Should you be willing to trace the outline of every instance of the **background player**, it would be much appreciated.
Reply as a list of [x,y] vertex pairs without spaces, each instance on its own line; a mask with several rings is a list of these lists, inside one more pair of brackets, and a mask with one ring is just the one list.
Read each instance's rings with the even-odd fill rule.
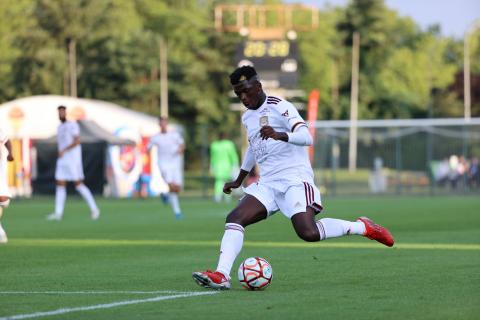
[[226,139],[225,132],[220,132],[219,139],[213,142],[210,147],[210,168],[215,178],[214,191],[214,198],[215,202],[220,202],[223,196],[227,202],[231,199],[231,197],[223,193],[223,187],[226,182],[232,179],[232,174],[237,174],[233,172],[238,169],[238,155],[234,143],[230,140]]
[[157,147],[158,159],[158,165],[162,176],[164,180],[168,185],[169,189],[168,199],[177,220],[183,217],[179,202],[178,194],[180,191],[183,184],[182,173],[182,156],[185,149],[185,145],[184,140],[178,131],[168,131],[168,119],[164,117],[159,117],[160,132],[152,137],[151,137],[148,149],[151,149],[154,145]]
[[8,185],[7,166],[7,161],[13,161],[12,151],[11,144],[7,136],[0,130],[0,244],[5,244],[8,240],[6,233],[1,224],[1,220],[4,209],[8,207],[10,200],[11,196]]
[[58,156],[55,175],[56,183],[55,208],[55,212],[51,214],[46,218],[49,220],[61,220],[63,216],[65,203],[67,195],[66,185],[68,181],[74,182],[76,189],[87,203],[90,209],[92,219],[95,220],[99,218],[100,212],[96,204],[92,194],[88,187],[83,183],[84,177],[82,158],[82,153],[80,141],[80,129],[78,123],[74,121],[67,121],[66,114],[66,106],[58,106],[58,115],[61,122],[57,130]]
[[247,132],[249,143],[237,180],[225,184],[223,192],[228,193],[240,186],[250,170],[258,163],[260,170],[260,180],[245,189],[246,194],[232,212],[227,216],[224,235],[221,242],[220,256],[216,271],[195,272],[191,275],[197,283],[203,287],[217,289],[230,289],[230,272],[233,264],[243,245],[244,227],[264,219],[279,210],[291,220],[294,229],[299,237],[305,241],[312,242],[353,234],[365,236],[389,246],[393,246],[394,240],[388,230],[363,217],[354,222],[337,219],[323,218],[315,222],[315,215],[322,210],[320,194],[314,183],[314,177],[305,146],[311,145],[313,141],[305,123],[294,106],[290,103],[277,97],[267,96],[264,92],[254,67],[244,66],[235,70],[229,77],[235,93],[248,110],[242,115],[242,122]]

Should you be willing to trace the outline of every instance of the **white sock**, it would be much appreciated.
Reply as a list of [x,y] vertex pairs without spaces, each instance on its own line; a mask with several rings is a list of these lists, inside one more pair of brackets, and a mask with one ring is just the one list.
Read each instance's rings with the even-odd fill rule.
[[76,189],[83,198],[87,203],[89,207],[91,212],[95,212],[98,211],[98,208],[96,204],[93,196],[90,190],[89,190],[83,183],[77,186],[76,185]]
[[57,185],[56,187],[55,202],[55,215],[61,217],[63,216],[64,207],[66,198],[67,197],[66,186],[61,186]]
[[339,237],[352,234],[361,235],[365,234],[365,226],[363,222],[353,222],[337,219],[328,218],[324,218],[317,221],[317,226],[319,230],[320,234],[320,240],[331,238]]
[[169,195],[169,201],[173,210],[175,214],[180,214],[181,212],[180,206],[179,203],[178,194],[173,192],[170,192]]
[[220,255],[218,265],[216,270],[222,273],[229,279],[232,266],[237,256],[240,252],[242,248],[243,244],[244,234],[244,229],[241,225],[233,223],[226,223],[225,228],[225,232],[221,242]]

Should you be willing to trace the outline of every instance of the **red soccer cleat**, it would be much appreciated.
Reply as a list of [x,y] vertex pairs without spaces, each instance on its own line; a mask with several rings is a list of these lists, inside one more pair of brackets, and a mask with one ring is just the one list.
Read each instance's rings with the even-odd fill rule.
[[197,284],[203,287],[218,290],[227,290],[231,288],[231,284],[228,278],[222,273],[217,271],[213,272],[210,270],[203,272],[193,272],[192,275],[193,279],[195,280]]
[[393,235],[385,228],[379,225],[374,223],[373,221],[366,217],[361,217],[356,220],[363,222],[366,230],[364,236],[372,240],[375,240],[389,247],[392,247],[394,243]]

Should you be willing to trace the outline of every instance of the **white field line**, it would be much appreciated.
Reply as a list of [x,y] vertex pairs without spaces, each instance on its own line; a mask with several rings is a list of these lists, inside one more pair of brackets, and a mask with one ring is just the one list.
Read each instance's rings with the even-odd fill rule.
[[173,291],[0,291],[0,295],[27,295],[31,294],[60,295],[95,295],[116,294],[130,294],[134,295],[157,294],[179,294],[185,292]]
[[41,317],[58,315],[75,312],[83,311],[87,311],[101,309],[106,309],[129,305],[160,301],[167,300],[190,297],[206,295],[211,295],[219,292],[211,291],[209,292],[188,292],[180,294],[165,296],[159,296],[150,298],[142,299],[120,301],[111,303],[94,305],[81,307],[63,308],[55,310],[50,311],[38,312],[26,314],[20,314],[9,316],[4,317],[0,317],[0,320],[14,320],[36,318]]

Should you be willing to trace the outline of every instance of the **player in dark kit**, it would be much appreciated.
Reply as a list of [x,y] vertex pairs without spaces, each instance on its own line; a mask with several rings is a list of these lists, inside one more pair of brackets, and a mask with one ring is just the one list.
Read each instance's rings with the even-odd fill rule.
[[316,221],[314,216],[322,210],[320,193],[314,182],[313,172],[305,146],[311,145],[313,141],[305,122],[292,104],[280,98],[266,95],[254,67],[244,66],[237,69],[229,76],[234,92],[247,109],[242,117],[242,122],[247,132],[249,144],[241,166],[241,170],[236,180],[225,184],[223,191],[228,194],[234,189],[240,187],[244,179],[257,163],[260,169],[260,180],[244,189],[246,194],[240,201],[236,208],[227,216],[224,235],[222,239],[219,260],[216,271],[195,272],[191,275],[197,283],[203,287],[215,289],[229,289],[231,285],[229,276],[233,263],[243,246],[244,228],[266,218],[279,210],[291,221],[294,229],[298,236],[305,241],[312,242],[348,235],[361,235],[390,247],[394,245],[394,239],[388,230],[365,217],[360,217],[354,222],[337,219],[325,218]]

